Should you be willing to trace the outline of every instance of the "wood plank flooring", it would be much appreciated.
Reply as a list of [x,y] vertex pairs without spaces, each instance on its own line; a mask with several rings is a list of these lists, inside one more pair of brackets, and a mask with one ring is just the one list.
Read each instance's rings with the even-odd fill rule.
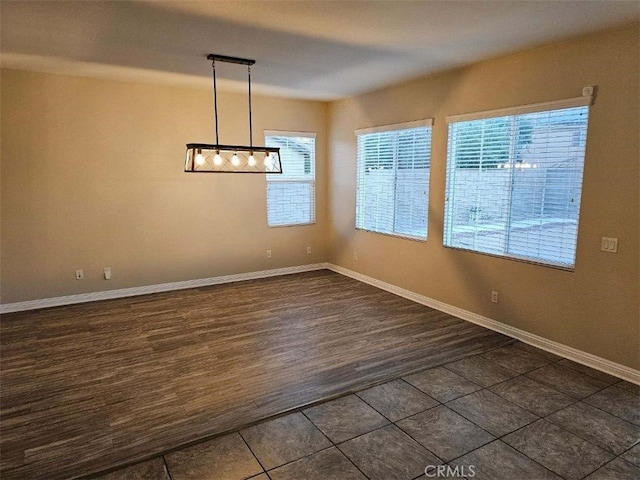
[[212,435],[245,426],[269,416],[422,369],[471,355],[511,342],[510,338],[327,270],[245,282],[4,315],[0,324],[0,476],[4,479],[73,478],[145,458]]

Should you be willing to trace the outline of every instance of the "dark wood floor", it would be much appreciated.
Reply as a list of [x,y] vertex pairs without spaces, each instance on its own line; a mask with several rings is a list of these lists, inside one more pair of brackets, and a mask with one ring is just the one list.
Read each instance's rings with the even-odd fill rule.
[[244,426],[271,415],[509,343],[507,337],[332,272],[318,271],[239,283],[4,315],[0,324],[1,363],[0,418],[0,475],[3,479],[72,478],[158,454],[207,436]]

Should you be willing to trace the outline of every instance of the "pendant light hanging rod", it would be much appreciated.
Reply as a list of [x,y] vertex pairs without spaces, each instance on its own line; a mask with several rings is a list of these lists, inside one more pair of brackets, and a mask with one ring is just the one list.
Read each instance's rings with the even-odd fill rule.
[[248,91],[249,123],[249,133],[250,141],[249,146],[253,147],[252,134],[252,106],[251,83],[251,65],[255,65],[255,60],[236,57],[213,54],[208,54],[207,59],[212,61],[213,88],[214,98],[214,111],[216,134],[216,144],[219,144],[217,105],[217,89],[215,63],[218,61],[230,63],[246,65],[248,73]]
[[215,126],[216,144],[219,144],[218,121],[217,106],[217,89],[216,78],[215,61],[215,57],[212,61],[213,88],[214,100],[214,116]]
[[248,92],[249,114],[249,129],[250,143],[250,147],[253,147],[252,134],[252,120],[251,89],[251,66],[250,63],[247,67],[248,71]]

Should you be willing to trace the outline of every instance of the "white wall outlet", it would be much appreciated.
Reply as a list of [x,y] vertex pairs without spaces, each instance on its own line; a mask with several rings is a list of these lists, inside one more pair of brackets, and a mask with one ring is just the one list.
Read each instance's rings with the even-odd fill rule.
[[269,248],[266,252],[266,257],[268,258],[272,258],[272,250],[270,249]]
[[84,279],[84,274],[83,269],[76,269],[75,274],[76,280],[80,280]]
[[356,262],[358,259],[358,254],[359,253],[355,252],[353,254],[353,258]]
[[496,291],[492,291],[491,294],[491,302],[494,303],[498,303],[499,301],[499,293]]
[[616,238],[606,237],[602,237],[601,244],[601,251],[607,252],[610,253],[617,253],[618,243],[618,239]]
[[311,246],[307,246],[306,250],[307,254],[311,254],[312,251]]
[[111,267],[104,267],[104,279],[106,280],[110,280],[111,278]]

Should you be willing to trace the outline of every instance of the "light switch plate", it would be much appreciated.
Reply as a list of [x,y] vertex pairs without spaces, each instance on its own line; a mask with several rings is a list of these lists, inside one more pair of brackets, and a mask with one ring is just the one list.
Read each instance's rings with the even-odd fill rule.
[[601,246],[601,251],[607,252],[610,253],[617,253],[618,243],[618,239],[616,238],[606,237],[602,237]]

